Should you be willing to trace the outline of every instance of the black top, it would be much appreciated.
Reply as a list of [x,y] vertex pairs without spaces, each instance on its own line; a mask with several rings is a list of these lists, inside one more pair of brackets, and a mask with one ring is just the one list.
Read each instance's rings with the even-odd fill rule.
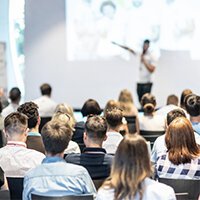
[[78,122],[76,123],[74,129],[75,127],[75,130],[72,137],[72,141],[79,143],[77,144],[81,144],[85,143],[83,141],[83,135],[85,127],[85,123],[82,121],[80,122]]
[[113,156],[106,153],[105,149],[101,148],[84,148],[83,153],[79,154],[68,154],[65,158],[66,162],[80,165],[86,168],[88,171],[92,179],[102,179],[107,178],[110,174],[110,170],[112,162]]

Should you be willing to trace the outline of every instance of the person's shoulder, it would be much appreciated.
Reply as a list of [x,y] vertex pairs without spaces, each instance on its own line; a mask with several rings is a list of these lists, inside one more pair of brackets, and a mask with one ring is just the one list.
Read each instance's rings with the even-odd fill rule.
[[113,189],[106,187],[101,187],[98,191],[97,195],[96,200],[101,200],[110,199],[114,199],[114,189]]
[[69,153],[71,154],[67,154],[65,158],[66,162],[75,163],[79,163],[80,161],[81,154],[79,153]]
[[28,149],[27,147],[26,152],[28,156],[29,154],[31,158],[32,157],[34,159],[41,158],[39,159],[44,159],[45,157],[46,156],[42,153],[33,149]]
[[160,183],[149,178],[146,178],[145,180],[146,194],[147,196],[151,196],[153,197],[154,195],[158,197],[158,195],[160,199],[168,199],[166,200],[172,199],[176,199],[175,196],[175,194],[173,188],[162,183]]

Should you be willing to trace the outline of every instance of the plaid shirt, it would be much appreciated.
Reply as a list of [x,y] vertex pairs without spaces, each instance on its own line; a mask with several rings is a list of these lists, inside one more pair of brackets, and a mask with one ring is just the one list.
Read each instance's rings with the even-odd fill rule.
[[175,165],[169,161],[168,157],[168,153],[165,153],[158,157],[156,164],[156,175],[159,177],[177,179],[200,179],[200,157],[191,160],[191,163],[190,163]]

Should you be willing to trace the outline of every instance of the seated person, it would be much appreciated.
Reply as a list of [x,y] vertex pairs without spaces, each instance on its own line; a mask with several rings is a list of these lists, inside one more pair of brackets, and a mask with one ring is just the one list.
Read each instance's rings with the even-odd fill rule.
[[192,124],[192,126],[195,132],[200,135],[200,96],[198,96],[194,94],[189,94],[189,95],[185,97],[185,107],[187,112],[189,113],[190,117],[189,117]]
[[78,164],[84,166],[88,171],[92,179],[100,179],[107,178],[109,175],[113,156],[107,154],[105,149],[102,148],[102,144],[104,140],[106,140],[107,123],[105,119],[103,117],[96,115],[93,116],[88,118],[85,124],[84,141],[86,148],[83,149],[83,153],[79,154],[68,154],[65,158],[66,161],[70,163]]
[[121,125],[122,127],[122,123],[123,115],[122,110],[120,110],[120,109],[116,107],[106,111],[105,115],[108,125],[108,129],[106,134],[108,139],[103,142],[103,148],[105,148],[107,152],[107,153],[111,154],[115,154],[117,148],[119,144],[123,138],[123,137],[119,132]]
[[180,109],[178,106],[179,101],[177,96],[172,94],[173,95],[169,95],[167,98],[167,102],[166,105],[158,109],[156,112],[157,115],[161,115],[165,117],[168,115],[166,114],[175,109]]
[[17,111],[24,114],[28,117],[28,127],[29,129],[27,138],[26,142],[27,146],[27,148],[36,150],[44,154],[45,154],[45,151],[43,143],[41,136],[41,135],[39,132],[40,119],[38,110],[38,106],[35,103],[31,102],[26,102],[18,107]]
[[26,141],[28,132],[28,125],[27,116],[21,113],[15,112],[10,114],[5,118],[4,123],[4,127],[5,133],[7,136],[7,145],[4,147],[0,149],[0,165],[5,174],[6,177],[24,177],[24,175],[28,170],[33,168],[40,164],[45,157],[45,155],[37,151],[31,149],[27,149],[26,145]]
[[101,109],[97,101],[93,99],[88,99],[84,104],[81,109],[81,112],[83,117],[83,121],[77,122],[74,127],[75,129],[74,133],[71,139],[79,144],[83,144],[84,143],[83,139],[83,135],[85,127],[85,122],[90,114],[95,115],[100,115],[101,113]]
[[139,124],[140,130],[149,131],[164,131],[165,129],[165,122],[164,117],[161,116],[156,114],[155,112],[156,102],[155,96],[149,93],[147,93],[142,96],[141,102],[142,108],[143,106],[144,113],[143,115],[139,115]]
[[34,100],[34,104],[35,103],[38,105],[39,109],[39,113],[40,117],[52,117],[53,114],[57,104],[52,100],[51,96],[52,92],[52,87],[47,83],[45,83],[40,86],[41,96],[42,94],[42,96]]
[[24,178],[23,200],[31,200],[31,193],[44,196],[58,196],[75,195],[95,193],[96,191],[92,181],[86,169],[81,166],[76,165],[67,163],[65,161],[63,158],[64,154],[64,150],[66,149],[71,138],[72,132],[70,127],[64,123],[57,121],[49,121],[43,128],[41,132],[46,154],[47,157],[43,160],[41,165],[38,166],[34,169],[29,171]]
[[[74,131],[72,120],[71,116],[70,115],[66,113],[66,114],[59,111],[57,111],[53,116],[51,121],[60,121],[67,124],[71,130],[72,131]],[[77,143],[71,140],[70,139],[68,146],[64,151],[64,154],[75,153],[80,153],[80,149]],[[73,132],[72,133],[73,135]]]
[[176,200],[175,194],[172,188],[166,185],[157,182],[149,178],[151,175],[151,168],[149,156],[147,147],[146,142],[143,137],[137,134],[127,134],[124,138],[119,145],[115,155],[110,176],[99,190],[97,196],[96,200],[111,200],[132,199],[137,200],[141,199],[164,200]]
[[13,87],[9,92],[9,98],[11,102],[10,102],[8,106],[7,106],[3,109],[1,115],[2,113],[3,118],[4,118],[8,115],[13,112],[16,112],[20,102],[21,98],[21,92],[18,87]]
[[[159,155],[162,154],[162,153],[167,151],[167,148],[165,142],[165,134],[163,135],[158,137],[155,141],[153,145],[153,146],[151,154],[151,160],[154,164],[155,163]],[[167,114],[167,118],[166,123],[168,127],[169,125],[172,121],[178,117],[186,117],[185,112],[183,109],[176,109],[174,110],[173,110]],[[200,136],[198,134],[194,132],[195,138],[197,144],[200,144]]]
[[196,144],[193,130],[191,124],[187,118],[180,117],[173,120],[168,127],[166,131],[165,141],[167,148],[167,152],[164,153],[158,156],[156,163],[156,172],[157,176],[162,178],[183,179],[200,179],[200,146]]

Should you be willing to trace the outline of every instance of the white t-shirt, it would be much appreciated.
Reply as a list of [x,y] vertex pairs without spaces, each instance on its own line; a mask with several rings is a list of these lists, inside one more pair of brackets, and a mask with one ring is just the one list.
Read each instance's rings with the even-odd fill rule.
[[[155,181],[149,178],[145,178],[143,186],[145,188],[142,200],[150,200],[148,199],[157,200],[174,200],[176,199],[174,191],[172,188],[166,185]],[[114,200],[114,189],[100,188],[97,194],[96,200],[106,200],[104,199],[110,200]],[[137,193],[134,199],[135,200],[139,200],[140,198],[139,194]]]
[[[146,67],[142,62],[140,62],[139,73],[139,83],[148,83],[152,81],[152,74]],[[146,61],[148,63],[154,66],[155,68],[157,64],[156,65],[157,60],[155,56],[155,55],[152,54],[154,53],[148,50],[148,51],[145,53],[144,58]]]
[[42,117],[51,117],[53,115],[57,104],[49,97],[45,95],[44,95],[40,97],[39,98],[34,100],[33,102],[37,104],[39,108],[39,115]]

